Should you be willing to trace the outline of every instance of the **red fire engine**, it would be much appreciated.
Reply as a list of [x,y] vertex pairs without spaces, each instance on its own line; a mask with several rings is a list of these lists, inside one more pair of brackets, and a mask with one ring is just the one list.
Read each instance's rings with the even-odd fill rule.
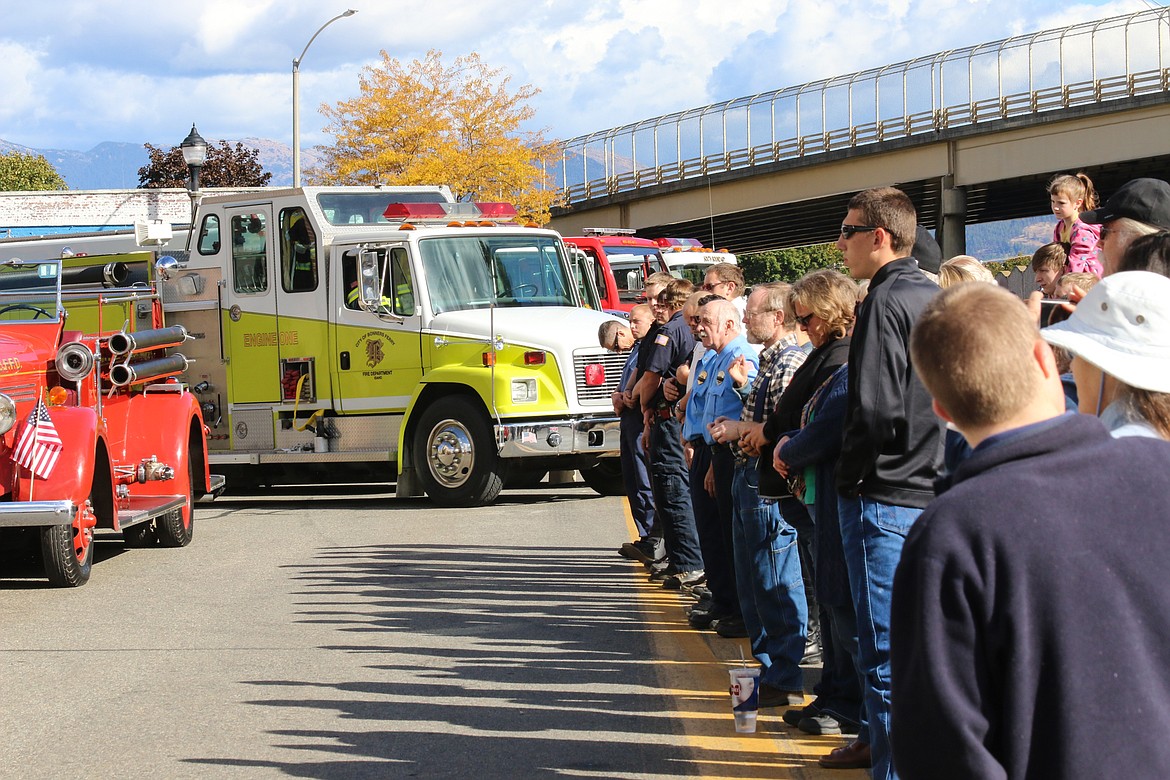
[[153,287],[144,283],[125,285],[133,276],[125,263],[70,268],[61,260],[30,263],[12,260],[0,263],[0,525],[5,543],[24,538],[39,542],[45,573],[53,585],[71,587],[84,584],[92,573],[94,532],[100,528],[120,532],[127,546],[183,547],[192,540],[194,501],[221,488],[223,479],[209,475],[204,424],[199,403],[176,378],[189,362],[180,354],[166,354],[188,338],[182,327],[164,327],[161,304]]

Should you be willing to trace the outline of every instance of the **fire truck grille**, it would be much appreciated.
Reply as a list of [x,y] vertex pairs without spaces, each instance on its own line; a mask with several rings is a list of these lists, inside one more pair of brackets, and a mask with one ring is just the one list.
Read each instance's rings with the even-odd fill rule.
[[627,353],[613,353],[598,350],[586,353],[577,352],[574,356],[574,371],[578,398],[580,403],[585,404],[610,405],[612,393],[618,389],[622,371],[627,357]]

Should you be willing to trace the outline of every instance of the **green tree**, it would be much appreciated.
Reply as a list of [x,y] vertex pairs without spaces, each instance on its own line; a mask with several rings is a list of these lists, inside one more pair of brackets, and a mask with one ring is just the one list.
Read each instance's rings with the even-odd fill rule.
[[985,267],[994,275],[1005,274],[1009,274],[1022,269],[1026,271],[1031,266],[1031,257],[1028,255],[1020,255],[1015,258],[1001,261],[989,261],[984,263]]
[[[263,187],[269,184],[272,174],[264,171],[258,159],[259,149],[246,147],[238,141],[233,148],[227,142],[221,140],[218,146],[209,143],[207,157],[200,174],[200,187]],[[149,156],[149,163],[138,170],[140,188],[183,188],[188,186],[189,172],[180,147],[175,146],[165,150],[147,143],[143,145]]]
[[545,139],[543,131],[521,131],[520,126],[535,115],[528,101],[540,91],[529,84],[512,91],[509,76],[487,66],[476,53],[457,58],[449,68],[442,63],[442,53],[431,49],[424,59],[404,64],[381,51],[382,62],[364,69],[359,80],[360,96],[319,109],[329,122],[324,130],[335,138],[334,145],[319,147],[321,163],[305,173],[314,184],[447,184],[459,199],[513,202],[520,214],[543,224],[549,220],[549,209],[561,198],[546,174],[557,148]]
[[751,285],[771,281],[794,281],[809,272],[821,268],[841,268],[843,263],[842,253],[832,244],[821,244],[742,255],[738,256],[738,262],[744,272],[746,284]]
[[6,154],[0,154],[0,191],[28,191],[67,190],[68,186],[62,177],[42,154],[26,154],[16,151]]

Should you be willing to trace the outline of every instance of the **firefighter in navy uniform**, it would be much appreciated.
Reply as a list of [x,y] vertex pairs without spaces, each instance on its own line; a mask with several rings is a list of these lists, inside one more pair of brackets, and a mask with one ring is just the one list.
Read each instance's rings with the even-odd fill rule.
[[670,566],[663,572],[666,576],[678,574],[681,580],[692,581],[702,576],[703,566],[691,504],[687,469],[681,439],[681,423],[675,418],[673,406],[665,400],[662,383],[673,380],[678,367],[688,363],[694,348],[694,338],[682,315],[683,307],[694,286],[686,280],[674,280],[659,293],[653,308],[661,327],[645,339],[645,370],[635,390],[642,408],[647,428],[651,483],[657,517],[661,525]]

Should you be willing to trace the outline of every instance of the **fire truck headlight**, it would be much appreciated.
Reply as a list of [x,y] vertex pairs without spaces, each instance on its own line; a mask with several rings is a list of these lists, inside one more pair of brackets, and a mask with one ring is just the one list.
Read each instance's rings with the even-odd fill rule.
[[4,394],[0,394],[0,435],[7,433],[14,425],[16,421],[16,411],[15,404],[11,398]]
[[538,398],[536,379],[531,378],[513,379],[511,385],[513,403],[527,403],[536,402]]

